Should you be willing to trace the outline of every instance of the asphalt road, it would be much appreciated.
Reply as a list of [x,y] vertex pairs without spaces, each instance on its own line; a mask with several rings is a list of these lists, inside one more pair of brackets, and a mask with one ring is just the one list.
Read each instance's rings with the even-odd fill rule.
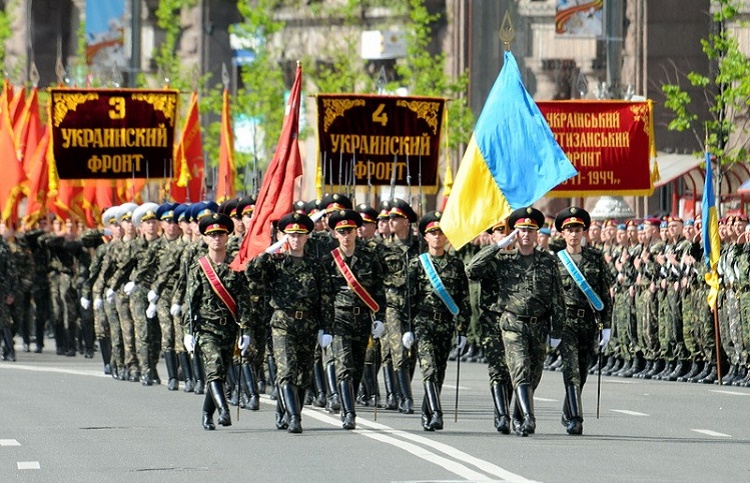
[[[358,408],[357,431],[344,431],[337,416],[308,406],[303,410],[303,434],[295,435],[274,429],[274,402],[264,395],[259,412],[232,409],[233,426],[208,432],[199,423],[203,396],[167,391],[165,386],[144,387],[137,383],[115,381],[102,374],[100,360],[58,356],[48,349],[43,354],[19,353],[17,363],[0,362],[0,482],[22,481],[43,482],[206,482],[259,481],[282,482],[447,482],[460,481],[645,482],[750,481],[747,457],[750,446],[750,389],[603,377],[600,418],[596,419],[596,378],[591,379],[583,393],[584,436],[568,436],[560,423],[560,409],[564,393],[561,372],[546,372],[535,395],[537,434],[524,438],[495,432],[485,364],[461,363],[458,419],[455,423],[456,363],[451,363],[442,399],[446,422],[444,431],[431,433],[421,431],[419,416],[379,410],[376,422],[372,408]],[[421,400],[422,391],[418,371],[413,386],[416,399]],[[162,361],[159,374],[167,373]]]

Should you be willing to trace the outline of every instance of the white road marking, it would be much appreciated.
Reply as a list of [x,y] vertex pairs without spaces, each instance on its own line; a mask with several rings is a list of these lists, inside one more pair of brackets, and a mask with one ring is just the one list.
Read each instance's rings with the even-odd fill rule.
[[[532,481],[508,471],[492,463],[482,460],[450,446],[405,431],[397,430],[385,425],[364,419],[357,419],[358,427],[372,428],[354,430],[353,432],[404,450],[420,458],[437,465],[461,477],[471,481],[494,481],[483,474],[473,470],[465,465],[434,453],[424,447],[430,447],[458,460],[474,466],[488,474],[502,479],[499,481],[510,482],[531,483]],[[329,416],[320,409],[316,410],[304,408],[303,414],[323,422],[340,427],[341,423],[340,419]],[[398,439],[394,435],[419,443],[415,444]]]
[[726,434],[704,429],[691,429],[692,431],[710,436],[719,437],[731,438],[731,435]]
[[0,446],[21,446],[19,442],[17,440],[13,439],[1,439],[0,442]]
[[11,365],[7,364],[0,365],[0,369],[10,369],[23,370],[35,372],[48,372],[66,374],[110,378],[111,376],[103,373],[103,371],[81,370],[68,369],[43,366],[45,367],[37,366],[21,365],[16,363]]
[[731,395],[744,396],[750,396],[750,393],[746,392],[742,392],[725,390],[710,390],[710,392],[712,392]]
[[17,466],[18,470],[23,470],[40,469],[40,465],[38,461],[29,461],[25,462],[17,462]]
[[[443,384],[443,389],[447,389],[446,388],[454,390],[456,389],[456,386],[454,385],[447,384]],[[460,391],[468,390],[472,388],[465,386],[458,386]]]
[[552,399],[539,397],[535,395],[533,398],[535,401],[548,402],[558,402],[558,400],[556,399]]
[[626,410],[615,409],[611,409],[611,411],[620,413],[633,416],[640,416],[642,417],[647,416],[651,416],[648,414],[634,411]]

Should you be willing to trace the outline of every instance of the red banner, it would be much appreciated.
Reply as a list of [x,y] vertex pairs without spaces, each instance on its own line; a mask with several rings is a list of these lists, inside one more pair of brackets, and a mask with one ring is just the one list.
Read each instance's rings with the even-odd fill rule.
[[174,145],[174,130],[178,104],[178,90],[116,89],[76,89],[60,88],[51,90],[52,145],[57,174],[62,179],[164,178],[172,175],[171,168]]
[[317,98],[319,146],[324,185],[357,186],[387,186],[392,183],[399,186],[418,186],[420,178],[424,193],[433,194],[437,192],[441,132],[445,103],[445,98],[387,96],[352,94],[318,94]]
[[639,102],[619,101],[542,101],[537,104],[548,123],[557,141],[579,173],[547,194],[553,197],[573,197],[615,195],[648,196],[653,193],[650,169],[650,159],[654,150],[652,106],[650,101]]

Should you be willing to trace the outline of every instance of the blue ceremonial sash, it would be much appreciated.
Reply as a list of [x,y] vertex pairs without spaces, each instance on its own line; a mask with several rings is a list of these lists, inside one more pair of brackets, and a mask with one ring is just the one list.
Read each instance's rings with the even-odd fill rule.
[[430,258],[427,253],[423,253],[419,257],[423,267],[435,292],[448,309],[455,317],[459,312],[459,308],[452,297],[447,291]]
[[572,259],[566,250],[561,250],[556,253],[569,273],[580,289],[584,294],[594,309],[601,311],[604,307],[603,303],[599,296],[593,290],[578,267]]

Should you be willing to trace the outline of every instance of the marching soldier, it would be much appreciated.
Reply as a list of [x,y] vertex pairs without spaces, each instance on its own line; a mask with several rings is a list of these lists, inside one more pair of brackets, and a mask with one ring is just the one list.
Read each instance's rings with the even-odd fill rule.
[[[409,284],[413,289],[411,300],[414,316],[413,321],[414,337],[418,340],[417,351],[425,393],[422,405],[422,426],[425,431],[443,430],[443,414],[440,397],[449,355],[455,332],[457,346],[465,342],[465,330],[471,315],[471,308],[469,300],[469,284],[466,275],[463,260],[446,252],[447,239],[440,228],[441,211],[432,211],[423,216],[418,225],[420,233],[427,242],[428,251],[409,261],[408,275],[410,279]],[[404,334],[405,340],[409,333]]]
[[362,223],[362,218],[355,210],[344,209],[336,211],[328,215],[328,224],[340,245],[322,260],[330,278],[334,300],[333,349],[336,367],[336,376],[341,403],[341,413],[342,427],[348,430],[355,429],[356,423],[354,388],[358,386],[362,378],[368,341],[372,332],[380,332],[385,304],[383,289],[383,270],[380,259],[374,251],[365,246],[358,246],[356,230]]
[[[319,332],[330,335],[333,321],[332,302],[330,282],[320,261],[304,253],[304,247],[314,227],[313,221],[304,214],[290,213],[279,220],[277,229],[288,236],[289,249],[286,253],[264,254],[258,257],[247,267],[247,278],[257,280],[269,293],[273,313],[270,324],[273,350],[277,366],[276,382],[278,389],[276,424],[278,429],[287,428],[290,433],[302,433],[301,418],[301,395],[297,392],[308,387],[313,364],[316,336]],[[266,322],[258,319],[255,324]]]
[[213,419],[214,411],[219,410],[218,425],[231,426],[231,418],[224,388],[228,365],[232,363],[232,355],[235,344],[240,351],[244,351],[250,344],[249,310],[244,273],[233,271],[229,266],[232,260],[227,254],[226,249],[229,235],[233,229],[233,222],[227,215],[215,213],[202,217],[198,229],[208,247],[207,255],[201,257],[191,265],[187,281],[188,330],[185,336],[185,346],[190,351],[200,346],[200,354],[206,374],[207,388],[202,409],[202,425],[205,430],[215,430]]
[[563,289],[555,256],[535,249],[537,231],[544,223],[545,217],[539,210],[529,207],[516,210],[509,217],[508,222],[510,229],[518,229],[517,249],[505,251],[495,244],[493,249],[482,250],[467,267],[467,273],[470,278],[482,279],[493,275],[497,281],[498,297],[493,306],[494,311],[501,313],[500,322],[506,353],[506,359],[514,389],[513,429],[520,437],[535,433],[536,425],[533,403],[533,393],[541,379],[546,351],[546,342],[549,336],[558,345],[566,316]]
[[599,350],[603,350],[609,341],[611,332],[612,306],[610,291],[612,284],[611,272],[606,264],[601,250],[582,246],[583,233],[590,227],[590,215],[584,210],[577,207],[570,207],[560,212],[555,219],[555,227],[562,235],[566,243],[566,248],[557,253],[559,271],[561,275],[567,316],[562,319],[562,335],[559,348],[563,361],[563,377],[566,395],[562,413],[562,421],[568,433],[572,435],[580,435],[583,431],[583,413],[581,403],[581,393],[587,379],[589,362],[595,358],[598,346]]
[[15,352],[12,334],[10,329],[11,325],[10,308],[14,301],[14,289],[12,284],[16,279],[16,275],[15,268],[10,248],[4,239],[0,237],[0,273],[4,274],[0,279],[0,329],[5,347],[2,358],[4,360],[15,361]]

